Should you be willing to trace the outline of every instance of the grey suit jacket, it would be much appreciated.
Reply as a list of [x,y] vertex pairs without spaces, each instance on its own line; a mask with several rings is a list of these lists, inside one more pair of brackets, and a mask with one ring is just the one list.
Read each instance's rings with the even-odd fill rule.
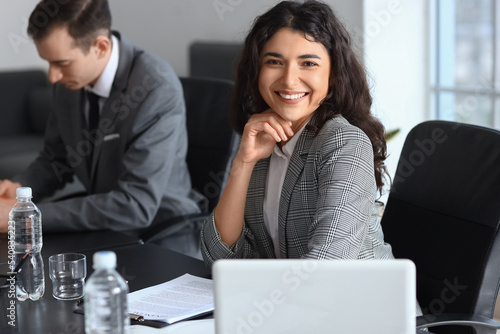
[[[43,231],[57,231],[99,229],[130,230],[148,226],[153,222],[179,215],[200,212],[197,204],[190,198],[191,184],[185,160],[187,149],[187,135],[185,125],[185,105],[180,81],[170,65],[163,60],[135,47],[115,32],[120,42],[119,64],[110,95],[102,108],[98,130],[92,133],[87,130],[83,110],[85,98],[83,90],[72,91],[59,84],[54,87],[54,109],[50,116],[46,130],[44,149],[28,169],[13,179],[24,185],[32,187],[35,203],[41,199],[52,194],[75,176],[81,181],[87,192],[86,196],[38,205],[43,215]],[[91,160],[89,154],[91,144],[95,145]]]
[[[372,145],[364,132],[348,123],[344,118],[339,116],[327,122],[316,136],[305,128],[295,146],[285,178],[279,204],[279,246],[281,258],[349,259],[393,258],[390,246],[383,241],[383,236],[375,204],[376,186],[374,174]],[[269,157],[258,162],[254,168],[249,186],[245,210],[244,227],[239,240],[230,248],[222,242],[216,228],[213,215],[204,224],[201,235],[201,248],[205,261],[209,264],[220,258],[275,258],[273,243],[265,226],[263,218],[263,205]]]

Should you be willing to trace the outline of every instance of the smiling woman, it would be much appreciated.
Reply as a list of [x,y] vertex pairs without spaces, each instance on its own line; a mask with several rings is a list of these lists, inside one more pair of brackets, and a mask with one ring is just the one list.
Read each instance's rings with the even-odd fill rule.
[[328,52],[322,44],[306,39],[304,33],[287,28],[282,28],[274,34],[271,39],[267,41],[261,53],[261,68],[259,78],[259,90],[262,97],[273,111],[280,116],[292,122],[292,129],[295,133],[307,123],[328,93],[328,84],[330,72],[330,58]]
[[370,113],[371,99],[364,70],[354,54],[347,32],[328,5],[317,1],[294,2],[283,1],[256,19],[245,41],[237,69],[232,112],[234,126],[242,134],[239,150],[235,156],[227,185],[210,219],[205,222],[201,236],[201,248],[205,260],[209,265],[219,258],[301,258],[324,259],[378,259],[393,258],[390,245],[384,243],[376,203],[377,190],[382,190],[386,151],[383,125]]

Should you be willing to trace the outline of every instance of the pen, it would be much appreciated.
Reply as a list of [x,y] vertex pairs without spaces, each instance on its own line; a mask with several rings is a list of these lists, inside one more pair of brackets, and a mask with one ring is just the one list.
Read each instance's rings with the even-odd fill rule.
[[[23,256],[21,260],[14,269],[13,271],[7,274],[0,274],[0,277],[7,278],[13,277],[11,276],[14,275],[15,275],[14,280],[18,279],[17,278],[17,274],[20,269],[22,266],[25,260],[29,254],[29,252]],[[2,285],[1,288],[3,288],[7,287],[7,285]]]
[[[132,321],[133,320],[141,322],[145,320],[143,316],[131,313],[129,313],[129,317]],[[79,299],[76,301],[77,305],[78,306],[82,307],[84,303],[84,299]]]
[[140,321],[140,322],[144,321],[144,317],[143,316],[131,313],[129,313],[129,318],[133,320]]
[[31,252],[27,252],[22,258],[15,268],[13,272],[17,274],[19,270],[23,264],[25,260],[30,253]]
[[9,277],[13,274],[16,274],[16,276],[18,272],[22,266],[25,260],[30,253],[31,252],[27,252],[22,258],[18,264],[16,266],[13,271],[5,275],[6,274],[0,274],[0,277]]

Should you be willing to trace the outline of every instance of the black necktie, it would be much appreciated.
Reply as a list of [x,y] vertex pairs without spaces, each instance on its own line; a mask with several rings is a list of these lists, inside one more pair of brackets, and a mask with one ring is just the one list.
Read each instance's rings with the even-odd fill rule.
[[88,116],[89,120],[89,131],[91,131],[97,129],[99,120],[99,96],[91,92],[87,92],[87,96],[89,103],[89,112]]
[[[89,102],[88,129],[92,136],[92,132],[98,128],[99,116],[99,96],[91,92],[87,92],[87,98]],[[91,144],[91,150],[87,158],[89,173],[91,172],[92,160],[93,153],[95,145]]]

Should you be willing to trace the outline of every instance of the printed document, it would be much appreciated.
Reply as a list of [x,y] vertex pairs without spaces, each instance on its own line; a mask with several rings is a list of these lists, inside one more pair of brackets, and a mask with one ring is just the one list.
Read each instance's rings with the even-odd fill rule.
[[177,278],[167,282],[137,291],[128,294],[128,309],[129,313],[135,314],[143,316],[145,320],[154,320],[163,321],[171,324],[178,321],[187,319],[210,313],[214,310],[213,289],[213,280],[202,278],[188,274],[186,274]]

